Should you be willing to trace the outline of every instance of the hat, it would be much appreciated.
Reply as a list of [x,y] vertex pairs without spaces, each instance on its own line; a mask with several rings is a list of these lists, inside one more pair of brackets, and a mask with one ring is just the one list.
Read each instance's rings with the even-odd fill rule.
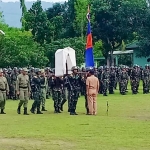
[[21,69],[26,72],[28,72],[28,69],[26,68]]

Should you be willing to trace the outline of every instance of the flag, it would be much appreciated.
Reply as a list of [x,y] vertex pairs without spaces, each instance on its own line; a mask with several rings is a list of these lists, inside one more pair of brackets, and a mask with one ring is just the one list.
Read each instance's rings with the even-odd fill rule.
[[90,10],[88,5],[88,10],[87,17],[88,21],[87,34],[86,48],[85,53],[85,66],[88,67],[94,67],[94,63],[93,48],[92,35],[91,31],[90,20]]

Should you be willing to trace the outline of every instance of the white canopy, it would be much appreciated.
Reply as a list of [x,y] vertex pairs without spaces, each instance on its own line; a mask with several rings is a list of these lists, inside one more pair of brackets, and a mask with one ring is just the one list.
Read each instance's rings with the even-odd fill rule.
[[55,53],[55,76],[64,76],[62,75],[66,74],[66,69],[68,69],[68,74],[72,73],[71,72],[71,68],[74,66],[76,66],[76,59],[75,50],[69,47],[62,49],[58,49]]

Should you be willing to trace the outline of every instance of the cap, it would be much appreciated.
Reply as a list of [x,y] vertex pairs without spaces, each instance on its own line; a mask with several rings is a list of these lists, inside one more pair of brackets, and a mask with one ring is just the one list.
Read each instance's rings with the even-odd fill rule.
[[28,72],[28,69],[26,68],[21,69],[26,72]]

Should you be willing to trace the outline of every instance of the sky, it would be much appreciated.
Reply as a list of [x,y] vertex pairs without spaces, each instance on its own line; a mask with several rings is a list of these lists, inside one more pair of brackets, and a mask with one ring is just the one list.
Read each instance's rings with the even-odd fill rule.
[[[53,3],[58,2],[63,2],[68,0],[43,0],[41,1],[50,2],[55,2]],[[3,2],[16,2],[20,0],[18,0],[0,0]],[[24,0],[27,1],[37,1],[35,0]]]

